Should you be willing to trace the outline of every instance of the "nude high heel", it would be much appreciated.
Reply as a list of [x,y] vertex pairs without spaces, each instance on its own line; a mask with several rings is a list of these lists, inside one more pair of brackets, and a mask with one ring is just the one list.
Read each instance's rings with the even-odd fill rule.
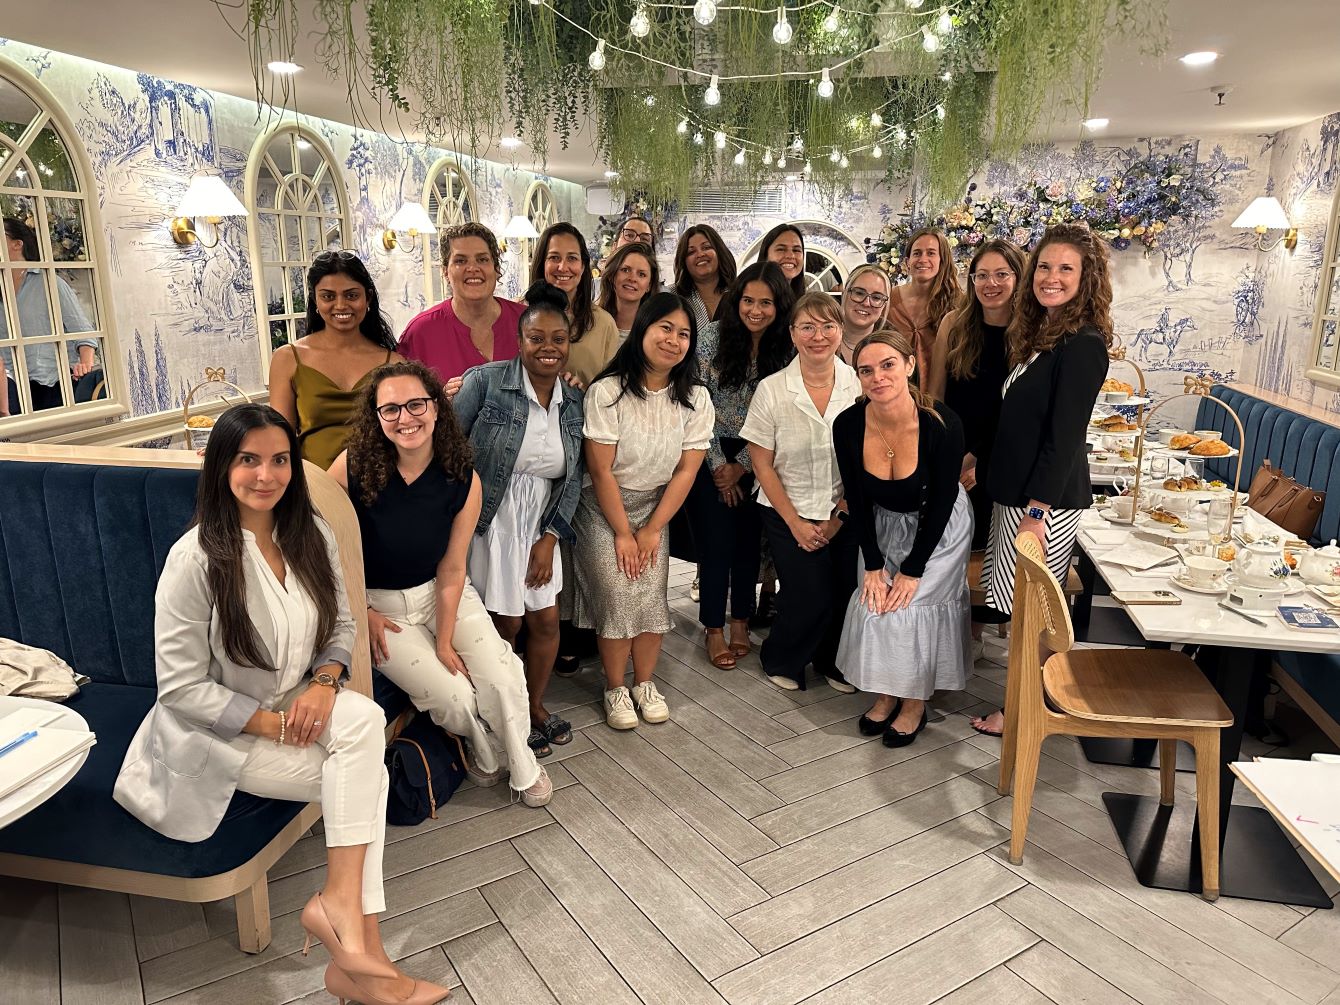
[[313,938],[324,945],[329,953],[334,964],[346,975],[363,975],[391,979],[398,977],[399,973],[394,967],[368,954],[355,954],[345,950],[326,912],[319,891],[308,901],[300,917],[300,923],[306,934],[302,954],[307,957]]
[[427,982],[416,981],[410,994],[402,998],[386,998],[375,995],[332,962],[325,971],[325,987],[328,993],[337,998],[341,1005],[356,1002],[366,1005],[435,1005],[450,998],[449,990]]

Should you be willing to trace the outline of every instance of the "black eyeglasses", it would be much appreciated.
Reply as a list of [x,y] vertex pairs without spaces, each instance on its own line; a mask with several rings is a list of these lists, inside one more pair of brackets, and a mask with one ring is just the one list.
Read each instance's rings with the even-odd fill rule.
[[886,295],[878,292],[868,291],[858,287],[854,287],[845,294],[853,302],[859,304],[868,302],[874,307],[878,308],[887,303],[889,299]]
[[394,422],[399,418],[402,408],[411,416],[421,416],[427,411],[429,403],[434,399],[426,397],[411,398],[403,404],[390,403],[377,407],[376,410],[381,419],[388,422]]
[[343,262],[356,261],[361,261],[357,253],[353,251],[343,250],[326,250],[315,255],[312,261],[313,265],[320,264],[324,264],[331,261]]

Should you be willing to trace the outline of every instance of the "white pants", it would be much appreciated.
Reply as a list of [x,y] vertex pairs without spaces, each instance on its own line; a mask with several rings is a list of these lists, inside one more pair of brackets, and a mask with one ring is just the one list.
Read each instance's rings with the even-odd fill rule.
[[501,768],[498,751],[491,739],[499,741],[510,772],[510,786],[521,791],[539,779],[540,767],[527,741],[530,730],[529,700],[522,662],[500,636],[473,586],[467,580],[458,608],[451,644],[469,670],[470,678],[450,672],[437,658],[435,580],[403,591],[368,590],[368,604],[403,630],[385,632],[388,659],[377,668],[409,695],[416,708],[428,712],[437,725],[463,738],[470,745],[476,766],[485,773]]
[[[384,762],[386,717],[376,702],[360,693],[344,690],[338,694],[330,717],[316,741],[305,749],[252,737],[238,783],[238,789],[258,796],[303,802],[319,801],[322,807],[326,847],[368,845],[363,868],[362,913],[379,914],[385,910],[382,870],[388,784]],[[276,703],[275,710],[286,709],[306,687],[306,683]]]

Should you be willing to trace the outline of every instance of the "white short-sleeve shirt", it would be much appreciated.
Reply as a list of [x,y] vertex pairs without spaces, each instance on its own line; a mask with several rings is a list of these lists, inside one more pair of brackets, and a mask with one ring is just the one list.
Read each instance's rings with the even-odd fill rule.
[[[813,520],[827,520],[843,493],[832,437],[832,425],[838,415],[855,402],[860,393],[859,381],[854,370],[839,359],[834,359],[834,386],[827,407],[821,416],[805,388],[798,358],[781,371],[771,375],[759,383],[740,433],[741,438],[774,452],[773,466],[791,503],[802,518]],[[759,494],[760,504],[776,508],[762,489]]]
[[619,487],[631,490],[647,490],[661,487],[669,482],[684,450],[707,450],[715,422],[714,408],[706,388],[700,385],[693,386],[691,398],[693,409],[687,409],[672,400],[668,387],[659,391],[647,391],[642,399],[631,392],[621,394],[618,377],[606,377],[591,384],[586,393],[584,412],[584,437],[597,442],[617,445],[612,473]]

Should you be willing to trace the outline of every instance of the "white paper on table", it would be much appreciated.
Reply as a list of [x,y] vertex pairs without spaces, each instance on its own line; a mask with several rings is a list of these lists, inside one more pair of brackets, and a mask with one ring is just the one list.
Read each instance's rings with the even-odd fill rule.
[[1290,829],[1295,831],[1333,873],[1340,872],[1340,764],[1277,758],[1268,758],[1249,762],[1238,762],[1232,766],[1260,798],[1271,806]]
[[1175,550],[1141,541],[1132,540],[1128,545],[1103,556],[1105,562],[1136,570],[1145,570],[1172,559],[1177,558],[1178,554]]

